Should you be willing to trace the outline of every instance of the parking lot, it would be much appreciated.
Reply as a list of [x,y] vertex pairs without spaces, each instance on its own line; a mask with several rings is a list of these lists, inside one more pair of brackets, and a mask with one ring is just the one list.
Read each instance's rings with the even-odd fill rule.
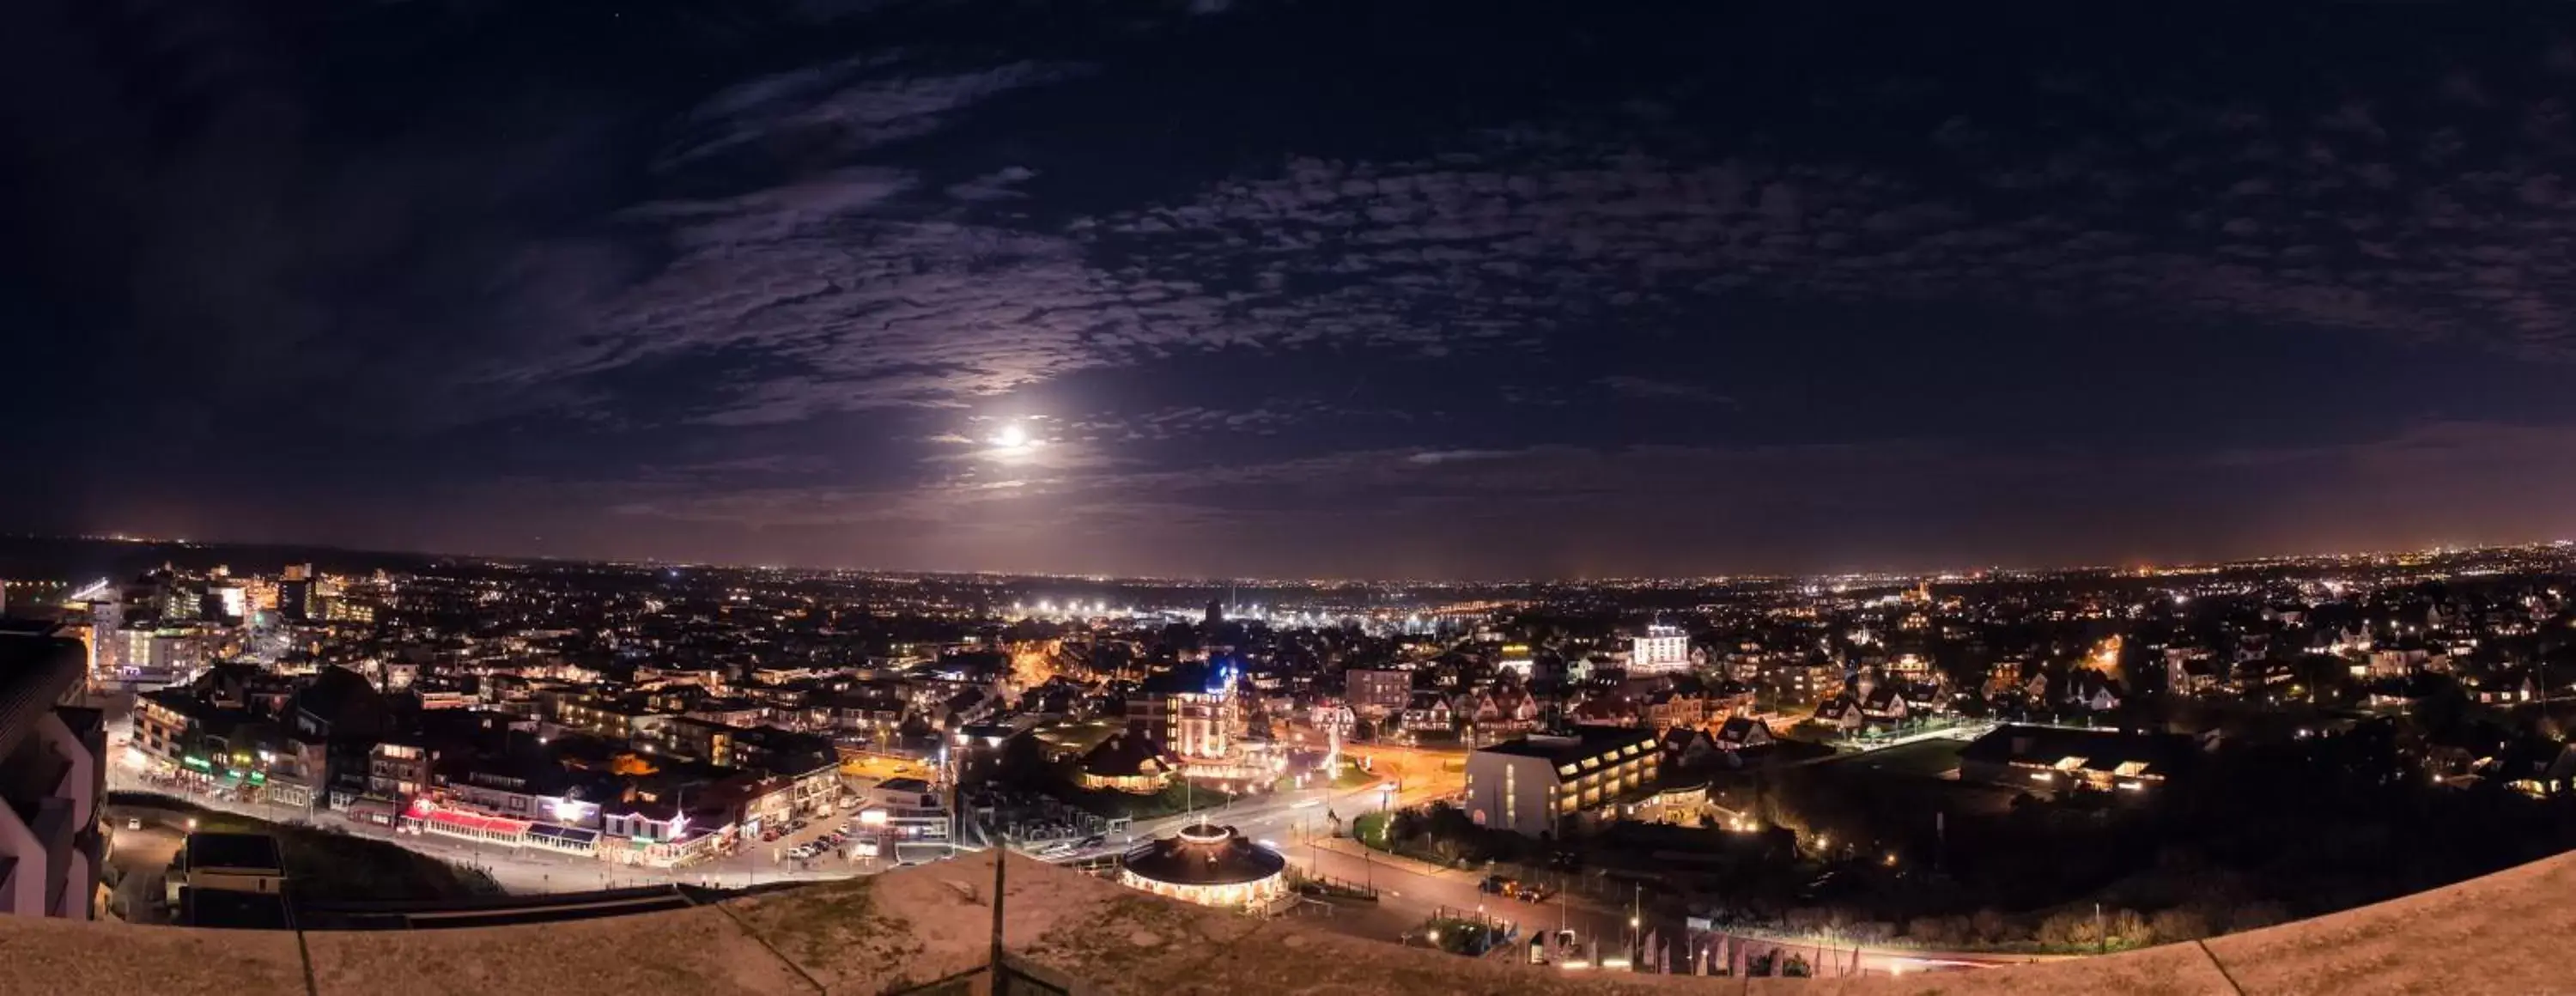
[[785,833],[756,845],[775,863],[810,870],[820,870],[844,861],[851,832],[857,829],[856,810],[838,810],[828,815],[799,817]]

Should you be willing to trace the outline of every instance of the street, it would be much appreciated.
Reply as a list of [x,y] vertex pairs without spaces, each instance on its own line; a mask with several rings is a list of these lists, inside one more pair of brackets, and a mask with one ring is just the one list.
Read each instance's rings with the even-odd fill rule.
[[804,831],[773,843],[754,843],[737,852],[672,870],[619,864],[527,847],[511,847],[429,834],[400,833],[391,828],[348,819],[336,812],[175,792],[169,786],[145,781],[121,765],[110,767],[109,790],[171,795],[202,807],[277,823],[312,825],[384,841],[453,863],[482,870],[504,891],[513,894],[569,892],[642,885],[693,884],[741,888],[765,882],[830,880],[882,869],[882,862],[849,862],[828,858],[803,863],[804,868],[771,862],[772,847],[781,851],[827,832],[841,817],[814,821]]

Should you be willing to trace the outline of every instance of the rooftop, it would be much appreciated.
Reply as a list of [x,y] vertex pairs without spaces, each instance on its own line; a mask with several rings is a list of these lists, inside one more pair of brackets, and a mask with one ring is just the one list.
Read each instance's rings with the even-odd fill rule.
[[217,832],[197,832],[189,835],[185,842],[188,868],[199,870],[236,870],[282,872],[283,867],[277,842],[273,837],[260,834]]
[[1483,748],[1478,752],[1543,758],[1559,764],[1580,760],[1634,744],[1643,749],[1653,749],[1659,741],[1653,732],[1637,728],[1612,726],[1577,726],[1571,736],[1531,735]]
[[1248,840],[1231,827],[1219,827],[1200,822],[1182,828],[1170,837],[1157,839],[1129,853],[1124,862],[1126,870],[1148,880],[1177,885],[1230,885],[1260,881],[1281,874],[1287,864],[1283,856]]
[[1984,734],[1962,751],[1962,759],[1998,763],[2023,762],[2048,766],[2128,773],[2123,766],[2164,775],[2188,768],[2199,754],[2190,738],[2184,736],[2007,724]]

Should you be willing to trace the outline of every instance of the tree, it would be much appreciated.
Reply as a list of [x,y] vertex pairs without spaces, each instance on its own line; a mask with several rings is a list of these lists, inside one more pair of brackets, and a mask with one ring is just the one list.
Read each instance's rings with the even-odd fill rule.
[[1429,828],[1427,819],[1417,811],[1408,809],[1395,811],[1388,825],[1387,835],[1390,845],[1412,840],[1427,833]]

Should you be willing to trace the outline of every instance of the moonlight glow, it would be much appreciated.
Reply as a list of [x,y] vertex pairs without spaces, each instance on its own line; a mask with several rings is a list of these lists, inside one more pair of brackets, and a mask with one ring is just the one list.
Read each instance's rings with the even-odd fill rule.
[[1005,456],[1023,454],[1042,446],[1042,441],[1032,436],[1024,426],[1018,423],[1011,423],[1002,427],[988,441],[994,452]]

